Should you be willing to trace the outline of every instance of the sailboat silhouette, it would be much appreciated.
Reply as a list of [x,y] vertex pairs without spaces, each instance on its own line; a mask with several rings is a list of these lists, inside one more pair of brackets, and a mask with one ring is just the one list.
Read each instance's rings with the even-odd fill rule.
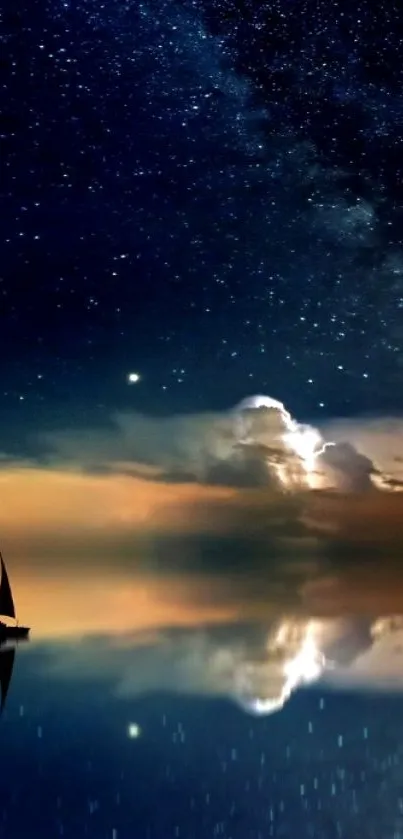
[[[15,653],[15,647],[8,647],[1,649],[8,641],[28,640],[29,627],[9,626],[0,620],[0,715],[3,711],[9,688],[14,667]],[[0,615],[16,620],[15,613],[15,607],[10,584],[7,572],[3,558],[0,551],[0,565],[1,569],[0,592]]]
[[[15,607],[10,584],[6,568],[1,552],[0,553],[1,580],[0,583],[0,615],[10,618],[16,621]],[[10,626],[0,620],[0,644],[10,640],[19,640],[26,639],[29,634],[29,627],[20,627],[17,621],[15,626]]]

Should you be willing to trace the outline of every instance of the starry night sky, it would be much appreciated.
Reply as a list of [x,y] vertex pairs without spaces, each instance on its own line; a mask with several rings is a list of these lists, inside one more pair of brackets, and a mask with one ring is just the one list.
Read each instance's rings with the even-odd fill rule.
[[[403,9],[400,4],[313,0],[177,0],[6,0],[3,9],[1,171],[0,337],[1,341],[0,431],[0,530],[22,621],[32,622],[33,643],[20,651],[0,733],[1,752],[10,771],[0,789],[0,839],[402,839],[402,697],[318,690],[295,693],[280,714],[257,720],[239,707],[238,668],[267,664],[268,628],[274,613],[309,616],[311,607],[333,617],[364,618],[367,642],[376,617],[403,612],[401,495],[370,494],[336,498],[313,493],[304,521],[295,496],[254,494],[263,454],[217,476],[230,434],[227,412],[249,394],[267,394],[284,402],[294,417],[321,426],[344,416],[331,439],[345,443],[341,476],[370,478],[381,460],[389,489],[401,488],[403,388]],[[375,640],[372,688],[390,653]],[[70,652],[54,642],[65,632],[75,637]],[[235,667],[215,673],[216,656]],[[130,723],[141,726],[139,739],[127,737]],[[245,463],[256,481],[242,483]],[[268,661],[268,691],[276,678]]]
[[[109,410],[130,405],[145,412],[162,413],[228,407],[248,393],[269,392],[305,418],[401,408],[403,274],[402,101],[400,95],[402,14],[391,2],[370,13],[368,4],[331,3],[219,3],[45,2],[19,3],[6,4],[3,98],[5,115],[2,160],[2,343],[4,360],[1,399],[4,433],[36,422],[46,427],[66,416],[70,424],[102,419]],[[142,384],[128,391],[125,377],[130,370],[141,372]]]

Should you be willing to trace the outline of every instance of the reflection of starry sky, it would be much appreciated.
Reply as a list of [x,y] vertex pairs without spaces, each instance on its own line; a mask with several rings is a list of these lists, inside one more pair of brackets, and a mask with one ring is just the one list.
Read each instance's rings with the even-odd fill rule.
[[[6,129],[3,147],[3,222],[2,341],[8,363],[0,396],[5,418],[26,425],[34,413],[42,425],[68,415],[72,424],[129,403],[143,410],[166,411],[228,406],[249,392],[268,392],[285,400],[293,411],[309,416],[402,407],[400,394],[403,282],[401,155],[401,14],[382,7],[376,13],[367,5],[305,3],[296,14],[296,4],[274,4],[270,12],[259,4],[123,3],[10,4],[6,21]],[[139,369],[144,377],[141,388],[126,392],[125,372]]]
[[[327,695],[317,692],[298,694],[280,715],[259,719],[247,716],[228,703],[187,699],[149,698],[133,700],[114,699],[102,683],[92,687],[80,686],[78,703],[76,683],[48,681],[45,694],[43,680],[26,676],[30,669],[25,655],[24,668],[18,667],[2,732],[2,755],[10,769],[2,783],[3,814],[0,835],[12,839],[28,836],[122,839],[137,836],[159,839],[166,837],[219,837],[237,839],[272,837],[284,839],[339,839],[390,839],[401,836],[403,814],[401,801],[402,723],[400,700]],[[127,737],[127,724],[133,719],[142,726],[142,737],[132,740]]]

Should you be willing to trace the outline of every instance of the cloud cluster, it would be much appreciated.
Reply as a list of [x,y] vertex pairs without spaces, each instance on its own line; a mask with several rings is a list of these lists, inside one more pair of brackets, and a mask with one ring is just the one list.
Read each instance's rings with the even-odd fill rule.
[[296,422],[280,401],[264,396],[247,398],[231,412],[177,416],[157,419],[134,413],[118,414],[113,417],[110,426],[103,430],[62,431],[42,436],[41,441],[49,456],[53,455],[57,462],[69,463],[91,471],[119,471],[166,482],[197,482],[201,484],[231,486],[240,488],[269,486],[277,490],[332,486],[341,490],[360,491],[373,487],[372,476],[378,471],[369,455],[361,452],[359,443],[350,439],[348,428],[345,438],[340,433],[342,422],[336,429],[337,435],[322,437],[316,428]]
[[[403,613],[403,575],[400,558],[403,547],[403,496],[401,492],[403,423],[396,419],[335,421],[320,429],[296,421],[279,401],[263,396],[249,398],[231,412],[155,419],[135,414],[120,414],[104,429],[41,435],[39,456],[30,463],[3,462],[0,479],[4,491],[0,519],[4,550],[9,557],[20,611],[40,640],[66,636],[84,637],[77,653],[67,645],[62,658],[62,670],[80,669],[80,657],[114,679],[123,693],[166,688],[231,696],[250,711],[265,712],[279,708],[297,687],[323,677],[334,683],[376,683],[386,675],[379,662],[388,662],[388,684],[401,684],[402,654],[391,651],[400,630],[386,616]],[[115,641],[95,644],[88,636],[106,634]]]

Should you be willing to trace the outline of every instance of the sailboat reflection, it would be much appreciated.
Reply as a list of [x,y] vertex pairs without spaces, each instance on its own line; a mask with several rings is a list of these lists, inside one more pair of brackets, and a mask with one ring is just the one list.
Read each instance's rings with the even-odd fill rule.
[[1,695],[0,704],[0,713],[2,713],[4,708],[10,684],[14,666],[15,652],[15,648],[9,648],[0,652],[0,691]]
[[[14,665],[15,655],[15,647],[9,647],[8,642],[13,641],[28,640],[29,632],[29,627],[20,627],[17,622],[15,626],[9,626],[0,620],[0,710],[0,714],[3,711],[11,680]],[[8,576],[3,558],[0,552],[1,577],[0,586],[0,614],[16,621],[14,601]],[[5,649],[1,649],[6,644],[8,645]]]

